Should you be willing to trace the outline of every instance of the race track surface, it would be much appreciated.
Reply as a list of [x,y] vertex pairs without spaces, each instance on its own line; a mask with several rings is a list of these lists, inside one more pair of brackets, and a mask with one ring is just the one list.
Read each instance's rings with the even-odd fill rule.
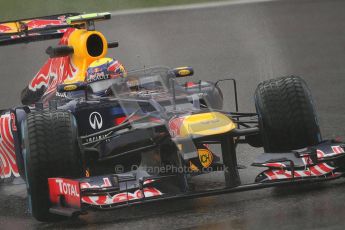
[[[233,5],[207,8],[124,15],[115,16],[111,21],[98,24],[98,28],[103,31],[109,40],[120,40],[120,48],[110,51],[110,56],[116,56],[130,69],[155,65],[165,65],[173,67],[189,65],[195,68],[194,80],[215,80],[231,76],[238,78],[240,111],[254,111],[253,100],[253,93],[258,83],[266,79],[292,74],[304,77],[313,92],[324,138],[345,137],[345,13],[345,0],[284,0],[278,1]],[[187,228],[204,229],[343,229],[345,222],[345,184],[343,180],[298,188],[270,189],[184,201],[166,202],[108,212],[91,213],[78,219],[58,223],[44,224],[34,221],[27,213],[26,194],[24,185],[0,186],[0,229],[141,229],[182,229]],[[53,40],[43,42],[4,47],[0,48],[0,69],[1,73],[0,104],[3,109],[19,103],[20,91],[37,71],[47,57],[44,52],[45,48],[55,43]],[[249,167],[241,171],[242,181],[246,183],[254,181],[257,171],[249,166],[251,162],[262,149],[245,147],[240,147],[238,156],[240,163]],[[225,88],[226,108],[232,109],[232,91]],[[204,182],[212,187],[212,182],[206,178]],[[215,175],[213,179],[219,180],[221,175]]]

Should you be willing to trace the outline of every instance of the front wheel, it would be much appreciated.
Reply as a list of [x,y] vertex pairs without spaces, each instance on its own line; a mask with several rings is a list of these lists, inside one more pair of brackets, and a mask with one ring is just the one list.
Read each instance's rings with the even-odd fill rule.
[[38,221],[51,221],[59,218],[49,212],[50,204],[48,186],[48,178],[53,177],[64,177],[77,178],[82,176],[82,167],[80,154],[77,142],[77,131],[75,121],[73,116],[70,112],[64,111],[40,111],[27,114],[27,119],[23,122],[24,142],[24,150],[26,177],[29,198],[32,214]]
[[265,152],[283,152],[306,147],[318,144],[321,140],[320,130],[315,109],[310,91],[306,83],[302,78],[295,76],[288,76],[262,82],[258,86],[255,92],[255,103],[257,112],[259,116],[259,124]]

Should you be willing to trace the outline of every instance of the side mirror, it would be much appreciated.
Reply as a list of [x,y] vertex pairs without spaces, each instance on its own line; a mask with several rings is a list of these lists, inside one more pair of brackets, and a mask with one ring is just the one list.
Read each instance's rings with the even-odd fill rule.
[[179,78],[183,77],[192,76],[194,73],[194,69],[191,67],[177,67],[179,68],[175,68],[172,70],[176,77]]
[[70,55],[74,53],[74,48],[69,46],[59,46],[55,47],[49,46],[46,50],[46,54],[48,54],[50,58],[64,57]]
[[75,82],[77,83],[60,84],[57,86],[57,92],[61,93],[65,92],[69,92],[82,90],[86,90],[87,86],[87,83],[85,82]]

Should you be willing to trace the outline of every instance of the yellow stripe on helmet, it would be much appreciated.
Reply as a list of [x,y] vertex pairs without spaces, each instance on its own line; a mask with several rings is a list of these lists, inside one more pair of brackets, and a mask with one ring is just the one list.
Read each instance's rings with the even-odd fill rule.
[[95,60],[95,61],[91,63],[89,67],[95,67],[108,63],[112,62],[114,60],[111,58],[101,58],[97,60]]

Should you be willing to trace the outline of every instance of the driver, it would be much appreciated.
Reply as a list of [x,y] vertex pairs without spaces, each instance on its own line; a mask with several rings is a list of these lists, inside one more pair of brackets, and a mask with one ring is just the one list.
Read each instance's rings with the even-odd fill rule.
[[97,88],[97,91],[93,90],[94,95],[102,97],[107,95],[107,93],[109,86],[108,84],[104,84],[104,86],[103,86],[101,81],[121,77],[121,76],[126,77],[127,73],[127,72],[124,67],[119,61],[112,58],[101,58],[91,63],[87,70],[86,77],[86,81],[89,83],[99,82],[100,83]]

